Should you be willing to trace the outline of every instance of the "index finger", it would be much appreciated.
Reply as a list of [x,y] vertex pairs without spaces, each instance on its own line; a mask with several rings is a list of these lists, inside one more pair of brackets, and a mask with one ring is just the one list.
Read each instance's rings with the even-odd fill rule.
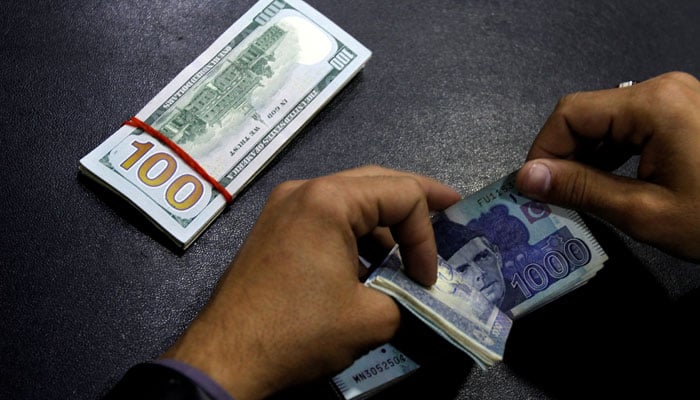
[[[642,135],[636,140],[628,135],[635,133],[629,109],[629,92],[634,88],[604,90],[591,92],[579,92],[567,95],[560,100],[535,139],[527,156],[527,160],[539,158],[550,158],[573,159],[582,141],[599,141],[611,136],[615,137],[617,142],[624,142],[627,137],[641,144]],[[623,91],[628,93],[619,93]]]
[[432,285],[437,279],[437,252],[428,205],[443,194],[443,185],[431,180],[405,175],[390,175],[351,177],[341,175],[334,178],[340,178],[344,192],[349,194],[345,197],[345,216],[350,224],[355,238],[363,236],[379,226],[389,227],[396,241],[400,246],[402,258],[407,274],[423,285]]
[[[539,158],[552,158],[573,159],[583,142],[599,142],[603,140],[610,140],[617,144],[637,149],[641,148],[659,127],[659,117],[665,110],[659,108],[659,103],[663,103],[659,96],[674,97],[670,90],[658,90],[659,86],[690,89],[697,84],[697,80],[689,74],[676,72],[664,74],[629,87],[587,92],[580,92],[567,95],[561,99],[535,139],[527,157],[528,160]],[[662,118],[670,117],[662,114]]]
[[415,179],[423,189],[426,194],[428,205],[431,210],[443,210],[461,199],[461,195],[452,188],[434,179],[421,175],[409,172],[391,169],[375,165],[368,165],[347,170],[336,173],[337,176],[361,177],[409,177]]

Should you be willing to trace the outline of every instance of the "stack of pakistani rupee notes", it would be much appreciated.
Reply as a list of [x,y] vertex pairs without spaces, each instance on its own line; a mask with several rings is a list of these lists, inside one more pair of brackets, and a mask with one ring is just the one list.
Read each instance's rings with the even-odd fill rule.
[[[145,106],[136,117],[172,141],[233,196],[240,192],[257,174],[324,105],[361,70],[371,55],[370,51],[324,16],[300,0],[261,0],[228,29]],[[182,248],[188,247],[226,206],[226,200],[213,184],[162,141],[134,126],[123,126],[80,161],[80,171],[116,192],[134,205]]]
[[[418,284],[404,274],[399,247],[395,247],[382,264],[371,273],[365,284],[391,296],[441,336],[472,357],[479,366],[484,368],[502,360],[512,321],[586,283],[602,268],[607,256],[577,213],[571,210],[537,202],[519,195],[514,184],[514,172],[433,216],[433,226],[438,252],[438,282],[429,288]],[[335,387],[345,399],[360,399],[418,369],[417,364],[390,344],[386,344],[359,359],[350,367],[332,379]]]

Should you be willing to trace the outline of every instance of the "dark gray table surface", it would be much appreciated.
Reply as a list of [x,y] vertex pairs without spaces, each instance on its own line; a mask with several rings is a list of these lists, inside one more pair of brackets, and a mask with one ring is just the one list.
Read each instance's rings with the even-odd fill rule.
[[[672,69],[700,75],[700,1],[522,1],[508,0],[350,1],[308,0],[312,5],[374,51],[365,69],[315,118],[186,252],[179,252],[130,206],[78,174],[78,160],[107,138],[252,5],[255,1],[53,1],[21,0],[0,4],[0,163],[4,168],[0,213],[0,399],[92,399],[101,396],[132,364],[154,358],[169,346],[203,306],[217,280],[243,242],[272,187],[285,180],[307,178],[369,163],[423,173],[449,183],[465,195],[519,167],[536,133],[560,97],[568,92],[607,88],[629,79],[644,79]],[[483,398],[598,398],[614,393],[633,397],[671,390],[695,390],[695,379],[686,380],[684,372],[697,372],[695,319],[700,285],[700,268],[637,243],[602,221],[586,218],[611,260],[589,284],[514,323],[503,364],[481,371],[470,359],[408,321],[399,336],[431,356],[420,372],[380,394],[378,398],[478,399]],[[634,160],[621,169],[623,173],[634,173]],[[316,390],[305,388],[300,393],[316,398]]]

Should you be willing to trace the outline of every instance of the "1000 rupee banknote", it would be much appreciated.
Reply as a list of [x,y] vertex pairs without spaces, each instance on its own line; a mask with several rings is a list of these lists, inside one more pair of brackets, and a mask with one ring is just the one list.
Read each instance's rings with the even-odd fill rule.
[[473,357],[480,366],[490,365],[502,357],[510,325],[510,318],[517,318],[584,284],[603,266],[608,257],[575,211],[533,201],[518,194],[514,184],[515,174],[511,174],[468,197],[433,217],[433,225],[438,253],[438,280],[432,288],[425,288],[403,275],[398,247],[392,251],[383,264],[370,275],[366,284],[390,295],[425,322],[438,333]]
[[[165,135],[196,160],[210,175],[235,196],[283,147],[364,65],[371,55],[370,51],[328,19],[300,0],[262,0],[256,4],[144,107],[136,116]],[[182,247],[187,247],[225,207],[225,200],[215,189],[168,147],[139,129],[125,125],[80,161],[81,171],[117,192],[136,206]]]
[[607,259],[606,254],[575,211],[534,201],[519,194],[515,188],[514,173],[480,190],[433,217],[433,224],[438,252],[453,269],[455,281],[468,283],[482,292],[497,306],[513,318],[523,315],[579,286],[595,275]]
[[504,354],[506,341],[513,321],[478,290],[465,283],[455,284],[448,278],[451,268],[442,258],[438,256],[438,281],[430,288],[419,285],[402,273],[400,250],[396,247],[381,266],[366,281],[367,285],[388,294],[450,342],[468,354],[483,368],[501,360]]

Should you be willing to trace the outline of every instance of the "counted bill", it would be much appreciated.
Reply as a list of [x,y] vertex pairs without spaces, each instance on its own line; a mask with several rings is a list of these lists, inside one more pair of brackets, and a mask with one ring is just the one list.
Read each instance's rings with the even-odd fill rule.
[[384,262],[369,277],[365,284],[390,295],[425,322],[439,334],[470,355],[483,367],[500,360],[503,355],[511,321],[584,284],[602,268],[608,257],[576,212],[551,205],[540,203],[519,195],[514,184],[515,172],[484,188],[433,217],[433,227],[438,253],[438,279],[434,286],[427,288],[416,283],[404,274],[398,247],[393,250]]
[[568,292],[584,283],[601,268],[608,257],[575,211],[534,201],[519,194],[515,188],[513,173],[484,188],[433,217],[433,224],[438,252],[452,267],[458,278],[478,289],[492,302],[511,317],[516,318]]
[[[211,176],[235,196],[289,141],[364,65],[371,55],[369,50],[321,14],[300,0],[264,0],[257,3],[141,110],[136,117],[165,135],[193,158]],[[81,171],[120,194],[137,207],[180,246],[187,247],[226,206],[224,197],[168,147],[140,129],[125,125],[79,162]]]
[[506,341],[512,324],[511,319],[485,297],[482,293],[465,282],[458,282],[453,275],[452,268],[442,258],[438,256],[438,278],[436,284],[429,288],[421,286],[403,274],[400,250],[396,247],[381,266],[375,270],[365,284],[391,296],[429,326],[437,333],[472,357],[480,367],[485,368],[503,359]]

